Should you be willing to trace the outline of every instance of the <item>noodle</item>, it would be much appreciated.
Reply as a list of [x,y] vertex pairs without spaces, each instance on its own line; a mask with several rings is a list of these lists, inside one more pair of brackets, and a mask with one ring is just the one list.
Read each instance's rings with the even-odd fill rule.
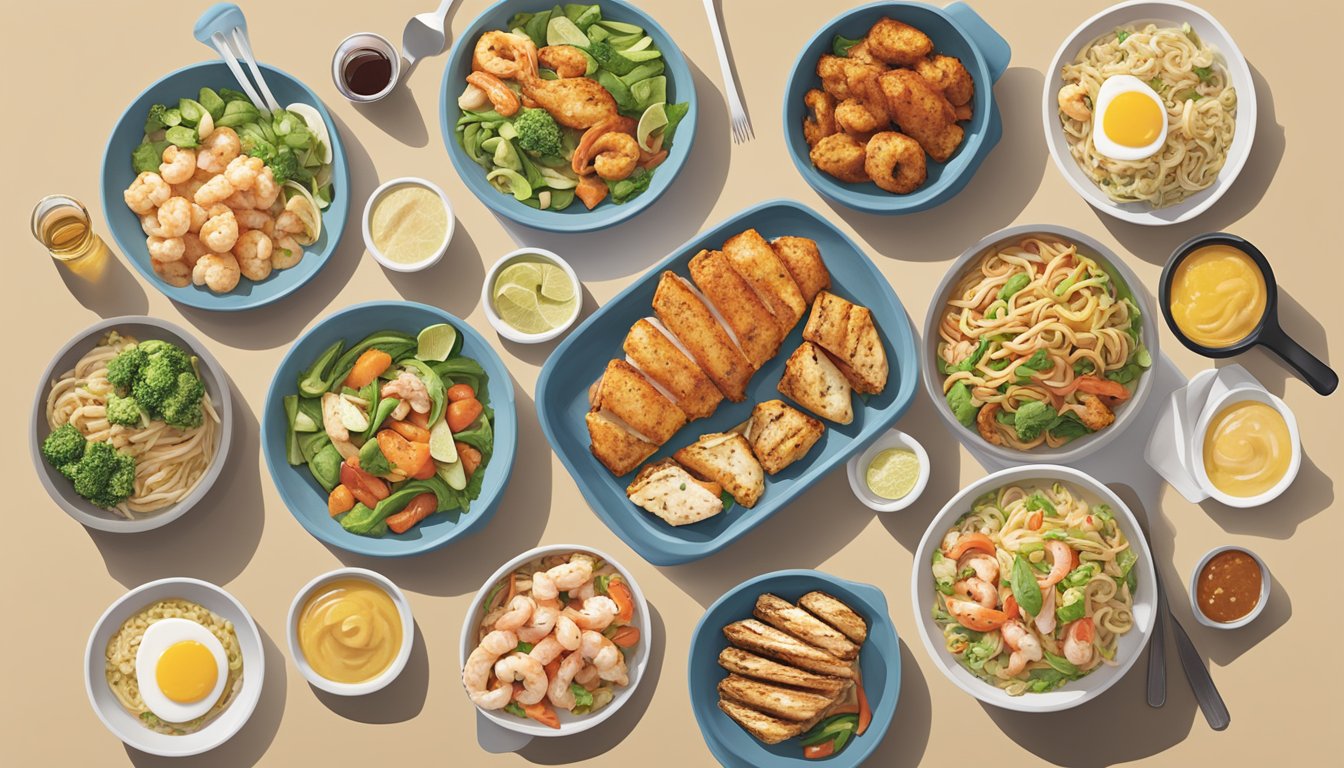
[[[1051,690],[1086,675],[1103,664],[1114,666],[1119,638],[1134,628],[1133,605],[1136,556],[1106,504],[1093,506],[1059,482],[1049,487],[1008,486],[980,497],[943,540],[932,567],[938,588],[933,616],[942,628],[947,648],[971,673],[1013,695]],[[992,543],[998,570],[996,611],[1004,611],[1008,597],[1014,594],[1010,576],[1019,557],[1031,565],[1030,574],[1038,581],[1055,570],[1048,551],[1062,541],[1078,564],[1053,585],[1037,581],[1046,596],[1040,614],[1050,610],[1050,627],[1043,631],[1035,619],[1009,614],[1007,620],[1022,626],[1041,652],[1014,674],[1009,669],[1015,651],[1006,641],[1003,613],[997,618],[1001,626],[980,633],[963,625],[951,612],[957,601],[970,600],[960,587],[980,575],[967,560],[977,552],[971,549],[957,561],[941,556],[969,534],[984,534]],[[1090,618],[1093,634],[1086,662],[1070,662],[1065,644],[1071,625]],[[1031,640],[1017,640],[1019,649],[1030,650]]]
[[[233,624],[201,605],[182,599],[166,599],[149,605],[126,620],[108,642],[105,654],[105,676],[110,689],[124,708],[138,719],[146,728],[169,735],[180,735],[198,731],[230,705],[242,688],[243,676],[243,656]],[[195,622],[209,631],[222,643],[227,661],[227,680],[220,698],[205,715],[185,723],[167,723],[154,716],[141,697],[137,679],[136,658],[140,642],[150,624],[167,618],[181,618]]]
[[1076,245],[1051,239],[1030,238],[986,252],[955,285],[938,329],[937,363],[944,374],[943,392],[964,426],[975,426],[987,442],[1020,450],[1061,446],[1075,438],[1108,426],[1114,418],[1112,406],[1128,398],[1131,386],[1152,360],[1139,340],[1139,308],[1126,294],[1127,290],[1094,260],[1080,253]]
[[1062,67],[1064,85],[1079,85],[1086,89],[1092,107],[1104,79],[1117,75],[1132,75],[1151,84],[1167,110],[1169,129],[1165,143],[1159,153],[1141,160],[1117,160],[1099,154],[1092,139],[1093,120],[1081,121],[1059,113],[1070,152],[1081,168],[1114,202],[1146,202],[1155,209],[1172,205],[1213,184],[1225,162],[1234,134],[1237,96],[1225,69],[1217,61],[1216,51],[1204,45],[1190,28],[1162,27],[1150,23],[1140,28],[1126,28],[1103,36],[1090,43],[1072,63]]
[[129,498],[111,510],[128,519],[158,511],[181,501],[191,494],[214,459],[220,420],[207,391],[201,401],[204,417],[199,426],[183,430],[153,419],[144,427],[131,427],[110,423],[106,417],[107,399],[114,389],[107,377],[107,365],[125,346],[135,343],[134,339],[112,333],[78,361],[73,369],[60,375],[48,395],[46,414],[48,425],[53,430],[67,423],[73,424],[90,441],[105,442],[136,459],[134,490]]

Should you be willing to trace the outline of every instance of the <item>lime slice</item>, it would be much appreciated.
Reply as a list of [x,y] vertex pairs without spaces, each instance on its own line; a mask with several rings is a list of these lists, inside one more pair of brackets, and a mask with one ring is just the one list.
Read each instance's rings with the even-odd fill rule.
[[638,123],[636,136],[640,147],[646,151],[653,152],[649,140],[656,131],[660,131],[668,124],[668,120],[665,109],[665,104],[661,102],[649,106],[642,115]]
[[573,300],[575,295],[573,285],[567,273],[560,267],[550,264],[540,265],[541,277],[539,290],[543,299],[567,305]]
[[920,467],[918,458],[912,450],[893,448],[880,452],[869,465],[866,475],[867,485],[874,494],[885,499],[894,500],[902,498],[912,491],[919,477]]
[[526,289],[529,293],[535,291],[543,280],[541,265],[535,262],[521,261],[509,265],[500,271],[496,278],[495,285],[496,294],[504,288],[511,285]]
[[435,324],[422,329],[417,337],[417,345],[416,358],[425,361],[443,361],[447,359],[457,339],[457,331],[449,324]]
[[496,291],[495,300],[495,309],[500,318],[509,325],[523,333],[532,334],[543,333],[551,328],[543,314],[541,304],[535,290],[516,285],[506,285]]

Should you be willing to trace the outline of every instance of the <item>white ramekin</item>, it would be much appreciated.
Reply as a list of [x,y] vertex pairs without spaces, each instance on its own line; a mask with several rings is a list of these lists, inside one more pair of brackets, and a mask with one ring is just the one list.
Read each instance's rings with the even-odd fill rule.
[[[377,187],[367,200],[362,214],[362,234],[366,249],[380,265],[389,270],[400,272],[416,272],[432,266],[442,259],[454,235],[456,221],[450,200],[441,188],[427,179],[416,177],[400,177],[388,181]],[[447,224],[443,241],[433,254],[424,260],[408,264],[394,261],[385,256],[375,245],[370,229],[371,218],[377,202],[381,197],[394,188],[411,185],[423,187],[435,193],[443,204],[447,219]]]
[[[498,334],[509,341],[525,344],[532,344],[548,342],[562,335],[576,322],[582,310],[582,286],[575,272],[569,264],[555,253],[545,249],[533,247],[524,247],[506,254],[492,265],[485,276],[481,293],[481,302],[488,320]],[[570,280],[577,299],[575,307],[569,318],[559,326],[543,333],[529,334],[521,332],[506,323],[496,312],[493,305],[493,285],[500,271],[505,267],[516,261],[523,256],[534,256],[550,262],[562,269]]]
[[[305,679],[316,688],[336,695],[347,696],[365,695],[382,689],[396,679],[407,664],[414,641],[414,626],[410,604],[404,594],[393,582],[377,572],[362,568],[346,567],[327,572],[308,582],[296,595],[288,612],[286,634],[291,658]],[[357,683],[345,683],[330,680],[321,676],[307,662],[298,639],[297,622],[304,607],[312,595],[321,587],[335,580],[348,578],[367,581],[384,590],[392,600],[400,617],[402,641],[398,654],[388,668],[372,679]]]

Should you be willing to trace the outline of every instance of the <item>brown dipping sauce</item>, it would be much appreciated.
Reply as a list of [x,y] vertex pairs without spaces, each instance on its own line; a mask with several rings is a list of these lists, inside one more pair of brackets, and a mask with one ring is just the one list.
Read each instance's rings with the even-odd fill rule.
[[1224,623],[1232,622],[1247,616],[1257,605],[1260,598],[1263,576],[1258,562],[1247,552],[1233,549],[1224,551],[1214,556],[1205,564],[1198,577],[1197,592],[1197,602],[1202,612],[1211,620]]
[[392,61],[381,51],[365,48],[356,51],[349,55],[343,67],[343,75],[347,85],[353,93],[363,96],[371,96],[379,93],[387,87],[392,77]]

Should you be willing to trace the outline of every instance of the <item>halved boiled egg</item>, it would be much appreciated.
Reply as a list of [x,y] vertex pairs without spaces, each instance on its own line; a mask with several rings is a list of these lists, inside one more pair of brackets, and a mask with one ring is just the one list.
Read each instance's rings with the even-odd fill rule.
[[179,618],[166,618],[153,623],[145,630],[136,657],[137,680],[142,700],[155,716],[168,723],[184,723],[205,715],[221,696],[228,676],[226,654],[221,642],[203,626],[191,620]]
[[1141,160],[1156,154],[1164,145],[1168,130],[1168,116],[1161,98],[1147,83],[1132,75],[1117,75],[1107,78],[1101,85],[1096,100],[1092,139],[1097,151],[1108,158],[1119,160]]

